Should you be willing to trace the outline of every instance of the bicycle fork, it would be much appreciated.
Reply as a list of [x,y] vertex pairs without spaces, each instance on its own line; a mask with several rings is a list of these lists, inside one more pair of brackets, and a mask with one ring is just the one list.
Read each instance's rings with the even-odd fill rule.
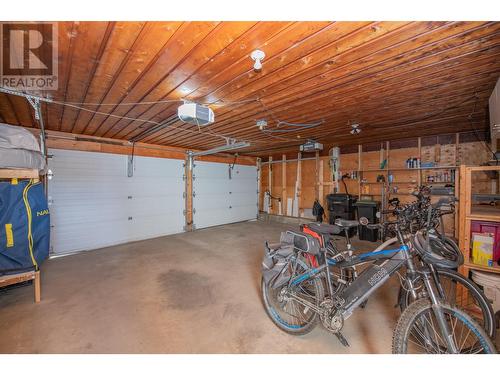
[[[432,309],[434,313],[440,330],[444,338],[449,352],[455,354],[459,352],[457,348],[451,332],[447,323],[444,312],[441,305],[440,301],[435,292],[433,287],[428,273],[423,271],[423,280],[427,290],[428,290],[430,301],[431,299]],[[423,326],[426,327],[426,325]]]

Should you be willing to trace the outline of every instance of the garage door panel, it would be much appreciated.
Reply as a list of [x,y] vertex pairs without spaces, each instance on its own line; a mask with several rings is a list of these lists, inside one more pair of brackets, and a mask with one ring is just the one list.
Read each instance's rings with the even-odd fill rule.
[[193,198],[193,207],[195,211],[193,217],[193,221],[196,228],[201,228],[248,220],[257,218],[257,171],[255,166],[243,166],[235,165],[231,171],[231,179],[229,173],[229,164],[196,161],[194,171],[193,190],[195,194]]
[[62,254],[69,253],[115,245],[123,242],[123,238],[127,237],[129,233],[129,226],[127,220],[121,220],[117,221],[99,222],[85,224],[83,231],[81,225],[62,224],[57,227],[56,244],[58,249],[64,249],[67,251],[56,252],[56,254]]
[[71,223],[71,224],[99,222],[104,223],[110,221],[119,220],[127,215],[128,209],[122,205],[118,205],[104,204],[99,206],[84,204],[68,205],[64,205],[60,202],[57,204],[51,204],[51,220],[53,225],[67,224]]
[[142,197],[130,200],[129,204],[131,209],[135,216],[146,215],[164,215],[175,214],[179,212],[183,212],[184,208],[184,201],[180,198],[183,196],[175,195],[177,196],[146,197]]
[[53,157],[49,161],[49,167],[54,175],[49,184],[49,197],[53,229],[52,234],[52,249],[55,254],[62,254],[114,245],[126,242],[182,232],[184,225],[184,203],[183,160],[177,160],[134,156],[134,168],[132,177],[128,177],[128,156],[65,150],[49,150]]
[[195,202],[195,209],[197,212],[200,211],[216,209],[225,208],[229,208],[230,204],[226,195],[218,194],[198,194],[198,192],[194,198],[193,202]]
[[248,191],[250,192],[239,192],[231,193],[229,196],[228,202],[230,206],[234,206],[249,205],[256,207],[255,202],[255,198],[256,192],[252,190]]

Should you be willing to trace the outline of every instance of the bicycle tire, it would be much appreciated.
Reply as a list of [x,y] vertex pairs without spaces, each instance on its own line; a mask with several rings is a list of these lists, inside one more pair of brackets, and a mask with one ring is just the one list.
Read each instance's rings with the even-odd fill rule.
[[[287,333],[293,335],[304,335],[310,332],[317,325],[319,318],[317,313],[313,313],[310,318],[302,324],[292,324],[288,322],[279,314],[284,312],[283,311],[279,311],[273,306],[271,304],[270,298],[275,298],[273,296],[274,290],[262,280],[261,285],[262,298],[265,310],[270,319],[278,328]],[[324,298],[324,291],[322,281],[318,278],[314,278],[309,281],[312,283],[312,291],[314,294],[313,298],[318,305]],[[304,271],[309,268],[304,260],[298,259],[297,261]],[[269,293],[272,289],[273,293]],[[282,289],[283,287],[278,289]]]
[[[479,286],[469,279],[455,271],[448,269],[443,269],[435,268],[439,278],[448,278],[452,282],[456,282],[466,288],[468,292],[474,299],[475,303],[481,310],[482,314],[482,318],[479,322],[488,335],[493,339],[495,338],[496,330],[495,316],[491,305]],[[405,290],[400,286],[400,294],[399,305],[402,312],[413,302],[411,294],[409,290]],[[448,298],[444,301],[452,305],[456,304],[461,308],[466,310],[472,308],[459,301],[458,303]],[[417,276],[414,280],[414,285],[416,286],[418,282],[422,280],[420,276]]]
[[[428,345],[424,342],[424,346],[410,339],[416,337],[412,333],[415,323],[421,318],[420,322],[425,322],[427,312],[431,318],[434,315],[430,300],[424,299],[419,299],[411,304],[403,313],[400,317],[393,332],[392,354],[408,354],[409,347],[422,346],[429,355]],[[464,354],[465,349],[472,351],[476,349],[481,353],[490,354],[496,354],[496,349],[489,336],[477,322],[462,310],[455,306],[443,303],[441,306],[448,319],[456,319],[457,325],[461,324],[472,332],[472,337],[469,332],[465,337],[464,344],[466,339],[470,337],[471,339],[476,338],[478,346],[473,345],[461,350],[463,344],[459,343],[464,335],[461,335],[456,345],[460,351],[460,354]],[[444,349],[443,345],[439,343],[439,339],[437,338],[430,338],[431,343],[438,341],[437,350]],[[433,350],[437,347],[430,346]]]

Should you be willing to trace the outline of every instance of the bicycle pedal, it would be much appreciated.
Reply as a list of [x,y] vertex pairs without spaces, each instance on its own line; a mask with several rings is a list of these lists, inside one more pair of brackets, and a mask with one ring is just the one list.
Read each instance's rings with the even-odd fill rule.
[[350,347],[349,343],[343,335],[343,334],[339,332],[335,334],[337,338],[344,347]]

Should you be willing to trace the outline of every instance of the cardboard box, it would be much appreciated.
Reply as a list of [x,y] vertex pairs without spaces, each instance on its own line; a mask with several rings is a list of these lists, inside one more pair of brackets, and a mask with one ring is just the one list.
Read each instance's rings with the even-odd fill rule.
[[487,266],[493,266],[493,251],[495,240],[494,235],[490,233],[472,233],[472,259],[473,263],[480,265]]

